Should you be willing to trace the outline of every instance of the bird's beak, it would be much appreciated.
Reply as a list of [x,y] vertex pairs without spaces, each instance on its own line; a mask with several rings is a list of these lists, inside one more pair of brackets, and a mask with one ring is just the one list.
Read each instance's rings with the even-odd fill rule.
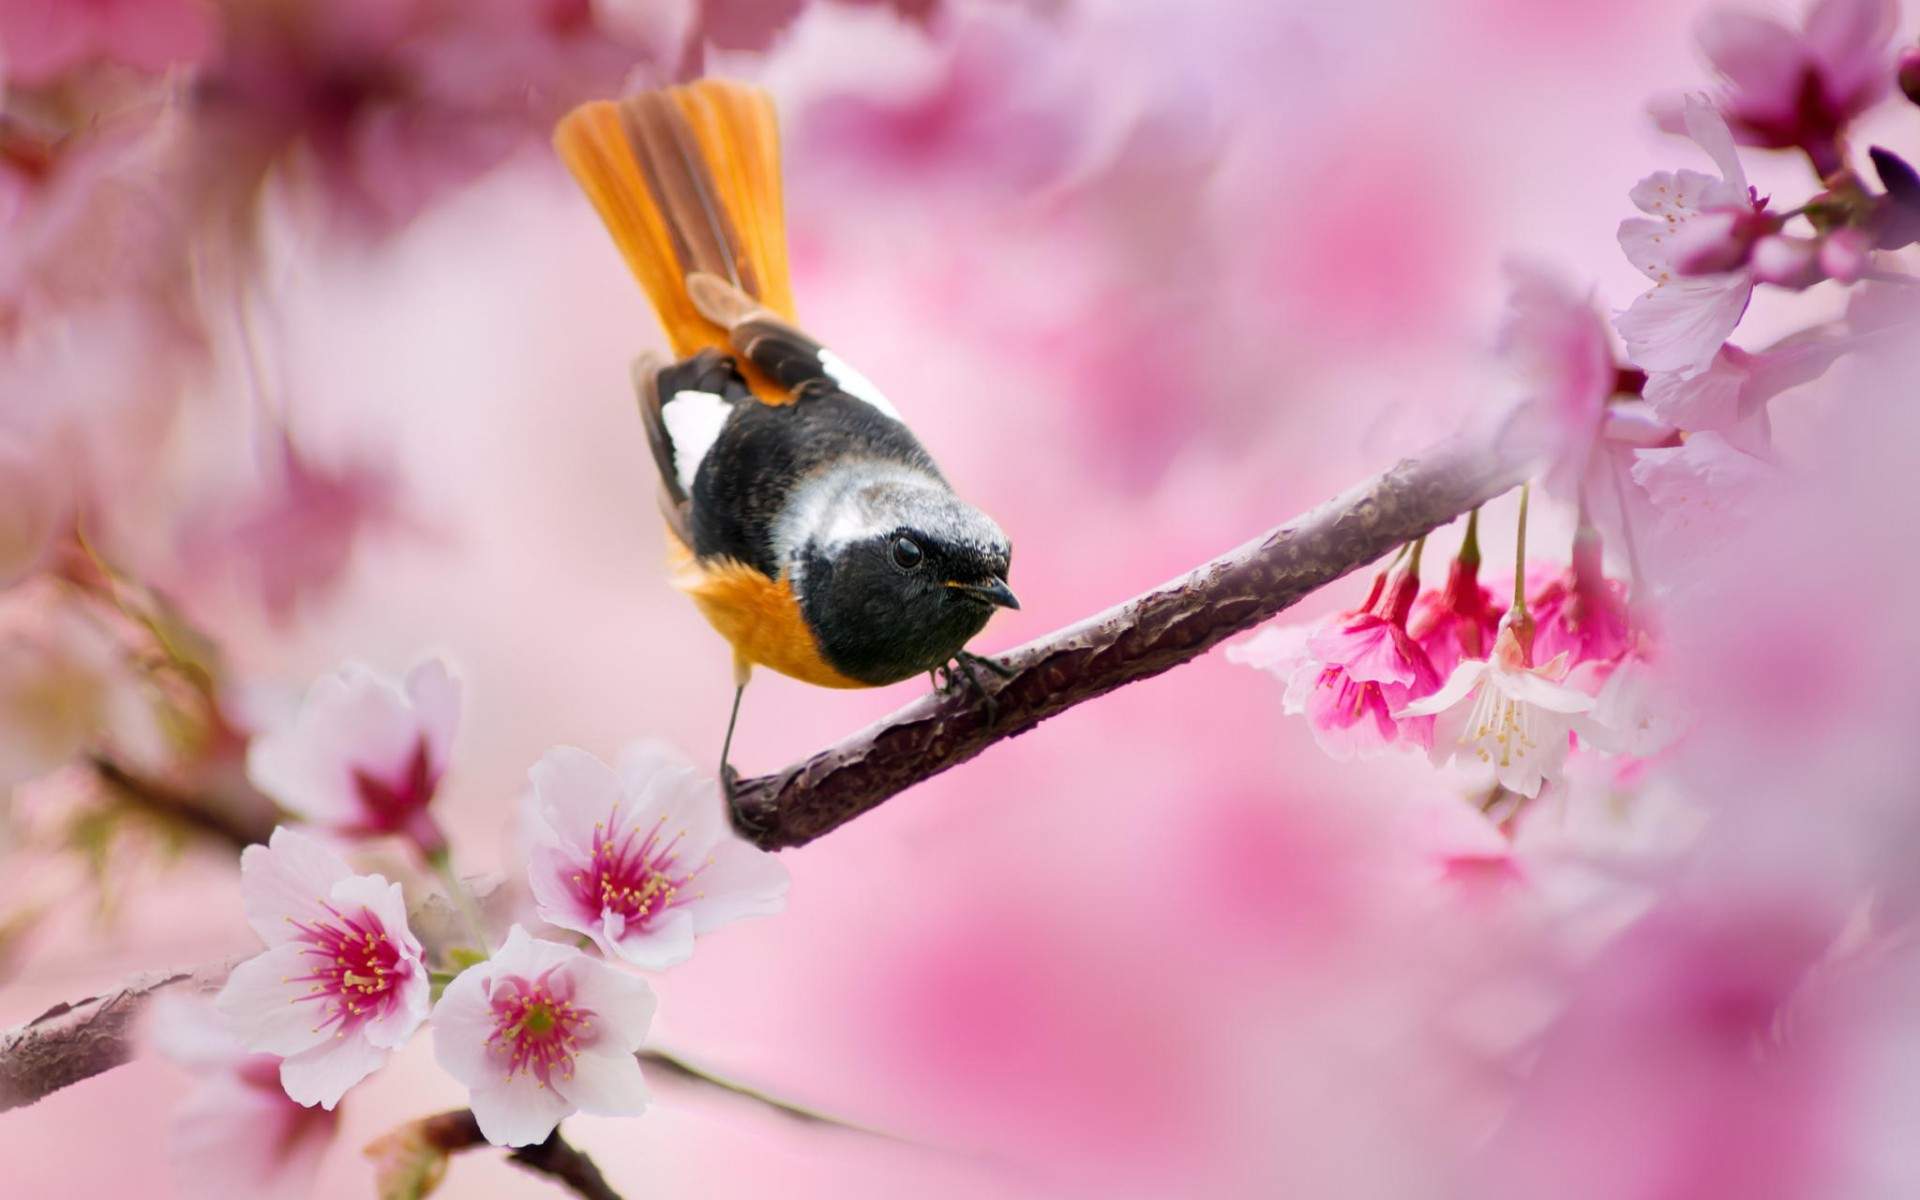
[[994,606],[1016,610],[1020,609],[1020,603],[1003,579],[995,578],[984,584],[949,581],[947,586],[961,590],[973,598]]

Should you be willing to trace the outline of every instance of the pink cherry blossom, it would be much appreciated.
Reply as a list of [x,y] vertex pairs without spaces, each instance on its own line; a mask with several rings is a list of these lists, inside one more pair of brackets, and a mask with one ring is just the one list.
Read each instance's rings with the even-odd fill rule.
[[1488,661],[1463,661],[1437,693],[1404,707],[1397,716],[1436,716],[1431,755],[1438,765],[1468,755],[1491,767],[1500,785],[1521,796],[1536,797],[1545,785],[1559,780],[1580,716],[1594,708],[1595,698],[1563,683],[1564,663],[1557,660],[1539,669],[1532,666],[1511,625],[1502,629]]
[[1632,644],[1624,586],[1604,575],[1599,532],[1588,525],[1576,532],[1571,566],[1531,596],[1527,604],[1535,623],[1533,655],[1542,662],[1565,656],[1569,669],[1590,662],[1610,662],[1618,659]]
[[530,857],[530,882],[541,919],[589,937],[608,955],[647,969],[665,968],[690,957],[695,937],[732,920],[778,912],[791,880],[785,866],[732,833],[719,788],[658,744],[646,744],[624,756],[618,773],[586,752],[568,746],[550,749],[529,772],[535,790],[530,802],[536,845]]
[[1547,488],[1559,495],[1574,496],[1600,434],[1608,398],[1616,391],[1619,377],[1607,328],[1590,297],[1544,269],[1516,264],[1507,268],[1511,283],[1510,310],[1502,336],[1501,353],[1520,379],[1526,398],[1508,419],[1504,439],[1544,459]]
[[159,71],[172,64],[198,60],[213,49],[214,33],[211,7],[202,0],[9,0],[0,6],[0,48],[4,48],[6,72],[15,84],[35,86],[52,82],[67,71],[99,61],[109,61],[149,71]]
[[1704,51],[1726,82],[1717,102],[1741,144],[1767,148],[1801,147],[1823,177],[1843,166],[1836,141],[1844,125],[1888,94],[1895,74],[1890,43],[1900,11],[1896,0],[1817,0],[1808,11],[1803,28],[1796,32],[1768,16],[1728,9],[1711,10],[1701,21],[1697,32]]
[[1658,172],[1643,179],[1629,195],[1648,218],[1632,218],[1620,225],[1619,242],[1631,263],[1655,283],[1614,321],[1633,363],[1648,371],[1675,371],[1688,378],[1705,370],[1746,311],[1753,285],[1750,268],[1744,265],[1720,273],[1686,274],[1675,257],[1680,252],[1697,259],[1703,250],[1688,228],[1708,213],[1751,213],[1757,209],[1724,119],[1696,98],[1688,97],[1683,115],[1686,131],[1721,171],[1718,178],[1696,171]]
[[315,682],[292,725],[257,737],[248,752],[248,774],[255,786],[289,812],[314,824],[354,838],[396,834],[409,838],[429,857],[445,849],[445,838],[427,810],[446,768],[459,715],[460,687],[438,659],[429,659],[415,666],[399,688],[354,663]]
[[1268,670],[1287,683],[1282,710],[1289,714],[1306,714],[1320,748],[1337,761],[1377,756],[1397,746],[1428,747],[1431,736],[1430,720],[1399,720],[1395,710],[1439,687],[1439,676],[1424,652],[1407,632],[1407,621],[1419,583],[1412,569],[1378,576],[1363,607],[1315,627],[1267,630],[1245,645],[1228,648],[1228,660]]
[[280,1085],[280,1060],[270,1055],[248,1053],[227,1030],[225,1021],[211,1006],[168,992],[158,995],[148,1007],[145,1025],[148,1044],[201,1079],[201,1084],[175,1108],[168,1149],[182,1195],[210,1200],[241,1196],[272,1200],[300,1200],[311,1193],[319,1161],[337,1134],[338,1111],[296,1104]]
[[484,1136],[496,1145],[521,1146],[542,1142],[564,1117],[578,1110],[611,1117],[642,1113],[650,1097],[634,1055],[644,1040],[657,1003],[648,985],[569,946],[534,939],[516,923],[503,946],[487,961],[466,970],[448,985],[432,1015],[435,1057],[446,1072],[471,1090],[470,1105]]
[[1650,529],[1636,529],[1643,549],[1663,578],[1698,576],[1700,564],[1722,552],[1728,539],[1755,518],[1761,500],[1772,491],[1780,473],[1770,462],[1740,450],[1721,434],[1708,431],[1690,435],[1681,446],[1637,450],[1631,473],[1633,481],[1643,488],[1657,516]]
[[1464,659],[1484,659],[1493,644],[1501,613],[1491,591],[1478,581],[1479,556],[1476,548],[1474,555],[1457,557],[1450,566],[1447,582],[1443,588],[1426,592],[1417,598],[1409,624],[1409,633],[1427,655],[1437,675],[1445,679]]
[[1729,344],[1722,347],[1704,372],[1688,377],[1676,372],[1651,372],[1642,393],[1657,417],[1681,430],[1729,433],[1759,421],[1763,433],[1765,405],[1776,395],[1819,377],[1838,359],[1845,347],[1834,338],[1793,338],[1765,351],[1751,353]]
[[241,858],[241,895],[249,922],[269,949],[236,968],[216,1002],[247,1049],[283,1057],[279,1077],[288,1095],[301,1104],[333,1108],[348,1089],[382,1066],[424,1020],[429,1008],[429,982],[420,944],[409,931],[402,888],[378,875],[354,875],[343,859],[306,836],[283,827],[275,830],[267,847],[249,846]]

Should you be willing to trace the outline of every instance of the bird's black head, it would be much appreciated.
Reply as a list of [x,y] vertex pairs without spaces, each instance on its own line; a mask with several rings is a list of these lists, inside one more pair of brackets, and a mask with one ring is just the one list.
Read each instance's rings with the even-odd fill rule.
[[881,532],[864,531],[842,540],[807,545],[802,554],[795,586],[803,615],[819,639],[822,654],[838,671],[861,682],[880,686],[946,665],[983,628],[997,607],[1019,607],[1006,582],[1012,547],[995,522],[946,492],[921,493],[889,504],[899,522]]

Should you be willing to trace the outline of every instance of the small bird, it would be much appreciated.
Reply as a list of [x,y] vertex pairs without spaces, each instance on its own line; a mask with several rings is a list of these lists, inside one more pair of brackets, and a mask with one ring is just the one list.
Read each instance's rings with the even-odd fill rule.
[[643,421],[659,475],[675,582],[733,647],[736,691],[720,762],[723,782],[744,688],[756,664],[821,687],[880,687],[926,671],[977,682],[971,667],[994,664],[963,651],[997,609],[1020,607],[1008,584],[1011,542],[992,518],[959,498],[890,402],[870,382],[796,324],[787,263],[776,121],[770,96],[737,82],[706,80],[611,101],[590,102],[565,115],[555,134],[556,148],[601,215],[659,317],[676,360],[646,354],[633,365]]

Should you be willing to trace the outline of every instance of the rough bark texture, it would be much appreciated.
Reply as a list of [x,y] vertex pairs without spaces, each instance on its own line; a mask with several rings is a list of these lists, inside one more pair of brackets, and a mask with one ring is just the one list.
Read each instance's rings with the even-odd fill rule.
[[984,695],[967,686],[923,697],[878,724],[777,774],[738,781],[732,791],[733,819],[740,833],[767,850],[798,846],[830,832],[907,788],[971,758],[997,741],[1023,734],[1048,718],[1127,684],[1161,673],[1292,606],[1303,597],[1518,485],[1521,465],[1497,454],[1484,442],[1462,439],[1407,460],[1293,521],[1176,580],[1002,656],[1006,677],[977,671]]
[[20,1026],[0,1034],[0,1112],[30,1104],[66,1086],[104,1072],[129,1060],[135,1051],[134,1022],[149,999],[164,988],[189,985],[201,989],[218,988],[238,959],[189,970],[153,973],[132,978],[112,992],[60,1004]]

